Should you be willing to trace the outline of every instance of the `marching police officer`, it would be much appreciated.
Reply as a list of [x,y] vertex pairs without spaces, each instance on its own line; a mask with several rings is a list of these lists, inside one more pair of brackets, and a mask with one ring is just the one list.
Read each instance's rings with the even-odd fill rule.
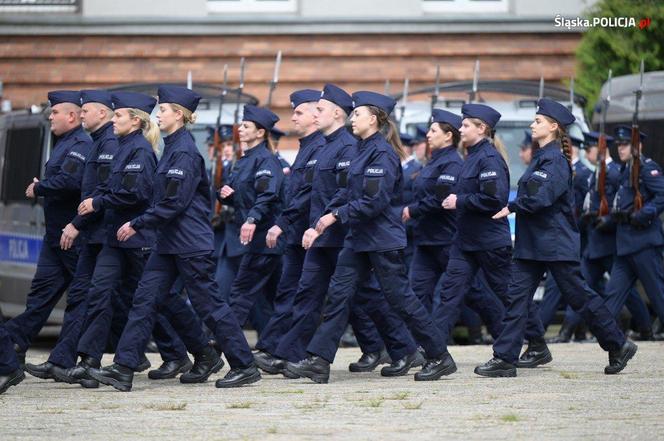
[[[170,289],[178,276],[182,277],[189,297],[194,308],[214,335],[218,344],[225,353],[231,369],[225,377],[216,382],[216,387],[235,387],[259,381],[261,376],[254,364],[251,351],[239,325],[230,308],[220,297],[214,277],[213,234],[209,219],[211,205],[209,187],[204,161],[195,144],[193,137],[184,125],[195,120],[194,112],[200,99],[199,95],[184,87],[163,85],[159,87],[159,126],[166,133],[164,153],[157,166],[154,181],[153,205],[141,215],[126,223],[116,232],[119,242],[126,242],[144,229],[157,228],[157,243],[149,258],[134,298],[128,321],[117,347],[113,365],[99,369],[90,368],[88,372],[94,379],[123,391],[131,390],[134,372],[147,345],[157,312],[167,296],[172,296]],[[205,379],[222,365],[221,359],[202,352],[206,357],[200,368]],[[188,324],[178,323],[180,314],[170,318],[176,329]]]
[[[444,343],[426,310],[410,288],[402,251],[406,244],[405,230],[401,220],[400,194],[403,183],[400,158],[403,154],[397,131],[389,117],[395,105],[393,98],[372,92],[358,92],[353,95],[354,107],[352,120],[353,132],[362,139],[358,145],[359,155],[351,161],[347,174],[347,188],[343,203],[318,221],[316,230],[303,238],[303,244],[307,249],[316,238],[337,221],[349,225],[349,240],[339,254],[336,269],[329,286],[323,321],[307,348],[310,356],[300,362],[286,364],[289,372],[310,378],[319,383],[326,383],[338,344],[348,319],[350,301],[359,283],[367,279],[372,268],[388,302],[404,320],[416,339],[425,349],[428,359],[421,372],[416,373],[416,380],[435,380],[457,369],[448,354],[443,351]],[[379,130],[388,128],[387,140]]]
[[315,108],[321,94],[319,90],[305,89],[294,92],[290,96],[293,112],[291,120],[294,126],[294,133],[299,136],[299,151],[291,168],[286,207],[276,219],[275,224],[267,231],[266,242],[268,248],[276,247],[280,236],[285,233],[286,239],[285,251],[283,256],[281,277],[274,300],[274,313],[261,333],[255,348],[259,350],[255,355],[256,362],[260,368],[266,367],[263,361],[274,353],[281,337],[287,332],[291,322],[292,307],[306,252],[301,245],[301,238],[308,226],[311,191],[316,152],[325,144],[325,139],[315,125]]
[[[503,219],[511,212],[516,212],[516,243],[510,284],[506,299],[506,308],[503,331],[494,344],[494,357],[486,363],[475,367],[475,374],[490,377],[516,376],[516,364],[522,344],[527,320],[540,321],[536,314],[529,315],[533,295],[545,270],[550,270],[566,302],[582,315],[604,350],[609,351],[609,364],[605,369],[606,375],[620,372],[637,351],[636,345],[626,339],[599,295],[590,289],[582,277],[579,263],[580,255],[580,242],[574,214],[574,203],[570,146],[565,127],[573,123],[575,118],[565,106],[549,99],[539,99],[535,119],[531,125],[533,139],[539,146],[534,152],[532,162],[519,181],[517,197],[495,215],[495,219]],[[549,362],[551,355],[543,338],[544,331],[540,322],[538,327],[541,331],[540,338],[528,337],[529,344],[521,359],[533,366]]]
[[662,248],[664,244],[664,234],[659,216],[664,210],[664,178],[661,167],[650,158],[640,155],[640,167],[638,177],[638,190],[642,199],[642,207],[637,209],[634,202],[637,190],[633,187],[632,176],[635,160],[632,149],[641,149],[645,134],[639,133],[640,146],[633,146],[631,139],[631,128],[627,126],[620,126],[615,129],[615,136],[618,147],[618,154],[622,163],[619,188],[613,201],[612,217],[616,224],[616,255],[611,272],[611,278],[606,287],[607,306],[613,314],[618,314],[623,306],[632,286],[638,278],[641,282],[653,308],[660,321],[664,324],[664,268],[662,264]]
[[[76,362],[77,354],[76,350],[87,308],[86,298],[98,254],[101,250],[106,231],[102,212],[89,216],[76,216],[63,229],[60,245],[63,250],[71,249],[80,234],[79,247],[80,252],[73,280],[68,292],[66,309],[62,327],[56,346],[51,352],[48,361],[39,365],[26,364],[26,370],[35,376],[43,379],[56,378],[54,370],[62,374],[65,369],[73,367]],[[117,138],[113,132],[111,94],[104,90],[81,90],[81,119],[83,127],[89,132],[94,142],[82,175],[81,194],[82,198],[90,197],[98,186],[105,185],[110,173],[110,164],[118,148]]]
[[283,236],[277,239],[272,247],[268,246],[266,240],[268,229],[273,226],[282,206],[282,187],[284,178],[281,166],[270,145],[269,131],[280,118],[268,109],[245,104],[240,132],[240,141],[246,144],[243,156],[235,163],[229,181],[219,192],[220,201],[224,204],[232,206],[235,210],[233,222],[239,231],[240,242],[248,250],[242,257],[237,274],[232,284],[230,294],[230,305],[237,320],[241,325],[246,321],[259,296],[266,295],[266,287],[274,273],[278,270],[285,243]]
[[49,119],[51,126],[51,131],[57,138],[50,157],[45,166],[44,179],[40,181],[35,177],[25,191],[28,198],[44,197],[44,213],[46,229],[36,271],[27,298],[25,311],[5,324],[6,328],[14,343],[22,364],[31,341],[39,332],[45,323],[55,305],[69,285],[75,272],[78,256],[77,249],[78,243],[67,249],[62,249],[60,242],[63,230],[75,216],[81,193],[81,183],[86,162],[93,142],[81,126],[81,99],[79,91],[60,90],[49,92],[48,97],[51,108]]

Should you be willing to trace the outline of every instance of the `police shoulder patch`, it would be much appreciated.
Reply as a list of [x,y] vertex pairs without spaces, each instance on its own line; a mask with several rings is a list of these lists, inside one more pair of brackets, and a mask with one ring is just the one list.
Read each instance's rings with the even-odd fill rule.
[[341,169],[346,168],[350,166],[350,161],[341,161],[337,163],[337,168]]
[[539,170],[533,172],[533,175],[539,177],[543,179],[547,179],[548,178],[548,174],[545,171]]
[[256,172],[255,177],[268,176],[272,176],[272,174],[271,170],[267,169],[262,169]]
[[497,177],[497,172],[495,171],[485,171],[480,174],[480,179],[486,179],[494,177]]
[[443,174],[438,177],[439,182],[440,181],[450,182],[454,182],[456,181],[456,177],[452,175],[447,174]]
[[384,176],[385,172],[384,168],[374,167],[370,167],[365,170],[365,175],[368,176]]
[[184,177],[184,172],[182,169],[176,168],[170,168],[167,173],[167,177],[177,177],[181,178]]
[[68,155],[69,156],[76,158],[82,161],[86,161],[86,157],[82,154],[78,152],[74,151],[70,151]]
[[306,165],[309,166],[314,166],[317,162],[317,160],[315,159],[311,159],[313,160],[309,160]]
[[124,170],[127,171],[138,171],[142,170],[143,166],[141,163],[129,163],[125,166]]
[[114,155],[110,154],[101,154],[98,156],[98,160],[102,161],[107,160],[113,160]]

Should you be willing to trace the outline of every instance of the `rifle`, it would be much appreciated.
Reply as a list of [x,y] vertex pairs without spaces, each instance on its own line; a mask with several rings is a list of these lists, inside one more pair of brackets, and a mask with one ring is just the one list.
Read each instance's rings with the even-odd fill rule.
[[240,103],[244,86],[245,64],[245,59],[243,56],[240,61],[240,72],[239,85],[237,89],[237,97],[236,108],[234,114],[233,135],[233,139],[234,159],[236,160],[242,157],[242,151],[240,142],[239,137],[239,126],[240,122],[239,117],[240,107]]
[[633,211],[635,212],[641,209],[643,205],[642,196],[639,189],[640,163],[640,134],[638,122],[639,102],[642,96],[644,69],[644,61],[642,58],[640,66],[640,84],[638,89],[634,91],[635,97],[635,109],[633,115],[631,135],[631,144],[632,154],[630,174],[630,181],[634,192]]
[[[221,119],[223,106],[227,92],[228,74],[228,65],[224,64],[223,84],[220,99],[213,140],[213,149],[214,153],[213,160],[213,184],[216,192],[221,188],[223,179],[223,146],[220,133],[221,129]],[[219,215],[222,210],[222,205],[217,199],[215,206],[215,218]]]
[[611,89],[612,71],[610,68],[608,73],[607,96],[603,101],[602,117],[600,121],[600,136],[598,142],[598,167],[596,171],[596,179],[595,186],[600,198],[600,203],[598,212],[598,216],[606,216],[609,212],[609,208],[606,196],[606,167],[607,141],[605,131],[606,120],[611,97]]
[[469,98],[469,102],[472,103],[476,100],[477,93],[478,89],[478,85],[480,70],[480,63],[479,59],[476,59],[474,71],[472,90],[472,91]]
[[278,83],[279,72],[281,63],[282,55],[281,49],[279,50],[276,56],[274,72],[272,81],[269,84],[269,91],[267,100],[265,105],[266,109],[271,107],[272,97],[274,91]]
[[433,93],[431,96],[431,114],[433,114],[433,111],[438,100],[440,91],[440,65],[438,64],[436,68],[435,84]]
[[403,120],[405,114],[407,99],[408,99],[409,85],[409,78],[405,78],[404,83],[403,89],[402,100],[400,108],[400,113],[399,117],[398,126],[399,130],[401,130],[401,124]]

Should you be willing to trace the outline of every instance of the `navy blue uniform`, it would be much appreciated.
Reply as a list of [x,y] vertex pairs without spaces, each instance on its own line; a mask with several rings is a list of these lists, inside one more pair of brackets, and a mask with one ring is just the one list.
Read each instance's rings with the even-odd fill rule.
[[76,215],[81,195],[81,184],[85,167],[92,145],[92,140],[80,125],[59,136],[45,165],[44,178],[34,186],[34,194],[44,198],[44,214],[46,229],[35,275],[32,282],[30,291],[27,296],[26,309],[23,313],[6,323],[6,328],[21,353],[27,350],[32,339],[39,333],[57,302],[69,285],[75,272],[78,257],[77,248],[79,240],[75,241],[75,246],[67,250],[60,249],[60,240],[63,229]]
[[235,210],[232,222],[238,235],[242,226],[249,217],[254,218],[256,227],[252,240],[246,247],[247,251],[244,253],[230,291],[230,305],[239,323],[244,324],[259,295],[264,292],[269,280],[280,264],[280,258],[285,245],[285,238],[280,236],[276,248],[268,248],[266,244],[266,235],[268,230],[275,222],[277,216],[282,208],[282,188],[284,177],[281,166],[277,158],[263,142],[245,151],[243,157],[238,160],[232,170],[228,184],[235,191],[232,195],[222,200],[222,204],[231,205]]
[[[579,264],[580,256],[579,236],[574,211],[574,199],[571,167],[561,150],[561,146],[556,140],[534,151],[532,161],[519,181],[516,199],[509,203],[509,210],[516,213],[516,236],[513,265],[509,290],[506,299],[506,310],[503,331],[494,344],[494,356],[511,364],[516,364],[521,349],[527,320],[539,322],[538,315],[528,316],[532,298],[544,272],[548,269],[560,288],[565,301],[582,316],[604,350],[611,351],[619,350],[625,342],[625,337],[603,303],[603,299],[588,286],[582,277]],[[539,323],[541,338],[545,332]]]
[[[173,295],[170,291],[177,277],[181,276],[194,309],[213,333],[232,367],[247,367],[253,363],[253,358],[245,338],[229,306],[220,298],[218,286],[213,278],[215,267],[212,256],[213,244],[213,231],[209,220],[211,203],[208,179],[203,158],[198,151],[192,135],[183,127],[164,138],[165,145],[164,152],[157,166],[154,181],[153,205],[142,214],[131,221],[132,227],[138,232],[156,228],[157,234],[156,245],[147,262],[136,292],[128,320],[116,351],[115,362],[135,370],[148,342],[155,320],[157,310],[166,303],[165,299]],[[193,317],[185,312],[168,318],[175,329],[187,329]]]
[[300,140],[300,147],[292,167],[287,198],[288,203],[286,207],[276,220],[275,225],[279,226],[286,236],[286,245],[282,263],[281,277],[274,300],[274,312],[260,336],[255,348],[271,354],[275,351],[280,339],[289,329],[292,317],[292,308],[306,253],[301,244],[303,235],[309,225],[309,211],[314,170],[316,162],[315,156],[318,151],[325,143],[325,138],[320,132],[316,131]]
[[7,375],[12,373],[19,369],[19,364],[10,334],[7,331],[4,323],[0,323],[0,375]]
[[431,318],[410,287],[403,258],[403,250],[406,245],[405,229],[401,221],[401,193],[403,178],[398,156],[381,133],[377,132],[358,143],[358,156],[352,159],[347,174],[346,202],[334,210],[340,222],[349,226],[349,240],[339,254],[336,268],[329,286],[327,300],[323,313],[324,320],[307,347],[308,352],[332,362],[349,316],[351,299],[357,289],[359,283],[368,279],[372,269],[388,302],[406,323],[416,340],[425,350],[429,358],[436,358],[444,353],[444,343]]
[[[433,150],[431,160],[422,168],[413,185],[414,193],[412,203],[408,205],[410,215],[414,220],[413,224],[415,252],[410,272],[410,279],[413,290],[428,311],[432,311],[434,303],[434,292],[440,278],[445,272],[448,263],[450,247],[456,232],[456,212],[442,208],[442,202],[455,188],[463,162],[453,145],[441,149]],[[491,333],[497,335],[502,328],[501,324],[503,307],[499,299],[492,295],[487,296],[481,282],[477,279],[466,296],[466,303],[479,307]],[[450,329],[443,331],[449,333],[455,322],[451,320],[442,320]]]
[[662,248],[664,244],[664,234],[659,216],[664,210],[664,179],[660,166],[651,159],[642,156],[639,180],[639,189],[642,196],[643,204],[641,210],[635,211],[633,206],[634,192],[630,179],[630,167],[623,165],[621,169],[620,185],[613,202],[613,216],[617,220],[616,233],[616,256],[611,273],[611,278],[606,288],[607,306],[614,315],[620,312],[631,287],[638,278],[641,282],[660,321],[664,323],[664,269],[662,263]]
[[[336,266],[339,253],[343,247],[348,228],[338,222],[327,228],[306,253],[299,282],[293,303],[292,322],[290,329],[281,339],[273,355],[280,358],[295,362],[306,357],[306,349],[320,322],[321,312],[328,286]],[[363,352],[377,352],[382,348],[384,339],[390,355],[395,361],[415,351],[415,344],[403,327],[399,318],[381,296],[377,302],[375,297],[381,293],[373,275],[369,280],[362,284],[355,295],[355,299],[351,307],[351,322]],[[309,222],[311,227],[315,226],[319,218],[330,210],[337,208],[345,199],[346,188],[348,168],[352,159],[358,155],[357,139],[351,135],[344,126],[325,137],[326,145],[317,152],[314,163],[310,161],[307,167],[314,167],[307,171],[312,174],[312,185],[310,201]],[[380,331],[380,336],[375,328],[369,328],[363,315],[367,315]]]
[[[402,166],[404,183],[402,195],[402,201],[405,207],[415,201],[415,180],[419,175],[423,167],[423,166],[414,156]],[[414,230],[413,222],[409,221],[405,224],[406,228],[407,245],[404,250],[404,254],[406,261],[407,268],[410,270],[415,248],[413,240]]]
[[[82,238],[82,243],[74,277],[67,296],[67,305],[62,327],[58,341],[51,353],[48,361],[61,367],[68,368],[73,366],[76,362],[77,346],[82,330],[87,308],[87,302],[86,298],[94,270],[97,257],[105,240],[106,230],[103,220],[103,212],[96,212],[85,216],[77,215],[71,222],[79,231]],[[93,145],[83,173],[81,189],[81,200],[92,197],[97,187],[105,185],[110,175],[111,162],[118,149],[118,141],[113,132],[113,122],[108,122],[90,134],[93,140]]]
[[445,273],[442,279],[441,300],[434,313],[435,320],[446,341],[452,328],[457,320],[462,302],[466,293],[470,290],[479,270],[483,271],[486,281],[495,294],[502,300],[507,290],[509,268],[511,257],[511,238],[507,219],[495,220],[491,218],[494,214],[507,204],[509,193],[509,172],[504,160],[489,139],[483,139],[476,144],[467,148],[467,156],[461,168],[454,192],[457,196],[456,209],[456,220],[457,232],[449,252],[449,259]]

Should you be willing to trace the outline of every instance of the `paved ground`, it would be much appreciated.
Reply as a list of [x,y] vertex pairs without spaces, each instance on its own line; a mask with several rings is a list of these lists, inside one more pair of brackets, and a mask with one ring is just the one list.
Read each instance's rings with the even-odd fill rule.
[[[157,439],[271,440],[343,439],[364,440],[409,439],[492,439],[585,439],[663,439],[664,432],[664,343],[640,343],[639,352],[623,374],[609,377],[602,374],[607,357],[595,344],[553,344],[554,363],[534,370],[520,370],[516,379],[486,379],[475,376],[472,371],[475,364],[485,361],[490,355],[490,347],[450,347],[460,371],[444,380],[432,383],[415,383],[411,376],[394,379],[382,379],[378,373],[350,374],[345,367],[359,355],[357,349],[341,349],[334,365],[330,385],[321,385],[269,375],[254,386],[232,390],[217,390],[212,382],[187,387],[174,380],[151,382],[144,373],[137,376],[132,393],[122,393],[106,387],[90,391],[73,386],[44,381],[28,376],[24,382],[0,397],[0,440],[54,439],[113,440]],[[28,353],[28,362],[42,362],[47,353],[42,350]],[[158,363],[158,356],[152,355],[153,364]]]

